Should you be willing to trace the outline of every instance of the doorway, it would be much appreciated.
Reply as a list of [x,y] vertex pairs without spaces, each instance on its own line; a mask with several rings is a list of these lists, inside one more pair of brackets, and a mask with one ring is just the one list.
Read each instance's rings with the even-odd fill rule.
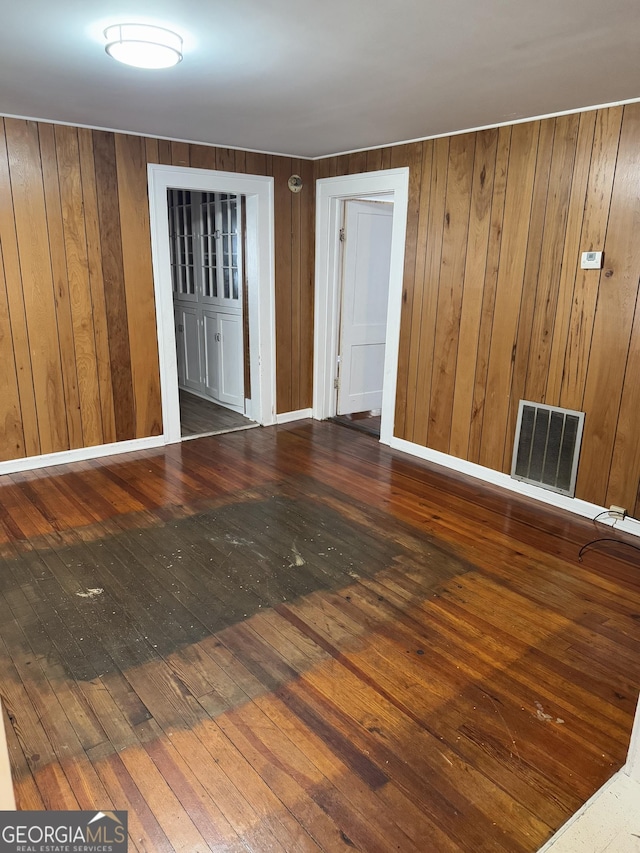
[[194,191],[170,188],[167,195],[179,392],[181,432],[183,438],[217,433],[257,425],[245,414],[251,398],[249,334],[245,308],[247,297],[246,263],[246,202],[244,197],[226,193]]
[[384,371],[393,213],[393,195],[375,198],[349,199],[344,201],[340,239],[342,251],[336,394],[336,421],[345,425],[379,437],[380,433]]
[[[163,436],[167,444],[183,439],[180,419],[180,391],[220,407],[225,416],[234,415],[265,425],[275,423],[275,354],[273,178],[268,177],[150,164],[148,168],[152,250],[157,318],[163,417]],[[169,191],[182,192],[182,203],[189,201],[190,214],[184,211],[184,216],[193,215],[193,201],[204,205],[212,217],[190,242],[186,237],[187,227],[181,227],[184,239],[179,247],[173,246],[168,213]],[[215,228],[216,203],[221,214],[226,209],[228,226],[232,218],[230,196],[240,201],[245,246],[236,245],[237,292],[234,286],[233,240],[227,240],[226,266],[223,228]],[[198,284],[187,281],[197,260],[205,279]],[[175,281],[182,291],[174,304]],[[213,349],[224,341],[230,343],[227,350]],[[242,279],[237,262],[241,253],[243,262]],[[179,270],[173,271],[177,259]]]
[[[390,444],[393,433],[402,296],[409,171],[408,167],[334,178],[322,179],[317,182],[316,280],[314,360],[314,417],[320,419],[341,417],[356,425],[358,412],[364,412],[369,419],[379,418],[379,435],[381,443]],[[349,307],[343,301],[343,271],[349,263],[349,210],[357,211],[363,229],[366,261],[361,266],[356,255],[355,283],[352,289],[352,316],[348,316]],[[385,231],[386,259],[380,254],[375,284],[369,294],[369,271],[359,282],[357,268],[366,271],[376,253],[371,246],[376,234],[383,235]],[[374,214],[373,207],[382,202],[389,212],[389,202],[393,202],[392,217]],[[370,335],[374,330],[379,337],[362,341],[357,335]],[[345,228],[346,248],[342,251],[341,228]],[[349,392],[341,398],[340,393],[346,378]],[[347,341],[343,340],[345,325],[342,320],[346,319]],[[350,363],[345,367],[345,352]]]

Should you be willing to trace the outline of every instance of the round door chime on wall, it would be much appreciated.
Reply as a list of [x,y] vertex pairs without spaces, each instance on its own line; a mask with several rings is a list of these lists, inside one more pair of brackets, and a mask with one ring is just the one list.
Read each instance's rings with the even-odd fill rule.
[[302,190],[303,186],[302,178],[298,175],[292,175],[288,180],[288,186],[291,192],[298,193]]

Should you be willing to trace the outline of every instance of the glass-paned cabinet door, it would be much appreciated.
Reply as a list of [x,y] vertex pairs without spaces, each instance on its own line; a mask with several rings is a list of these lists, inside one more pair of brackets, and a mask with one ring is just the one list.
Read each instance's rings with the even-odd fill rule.
[[218,296],[218,282],[217,263],[218,259],[217,246],[217,232],[215,194],[211,193],[201,193],[200,197],[199,212],[202,273],[202,292],[205,299],[210,300],[216,300]]
[[175,189],[168,189],[168,207],[170,254],[174,298],[184,300],[197,301],[198,297],[196,285],[196,269],[194,259],[194,228],[192,204],[192,195],[190,191]]
[[201,244],[203,279],[203,296],[205,300],[222,307],[233,308],[241,308],[241,291],[242,269],[241,244],[242,229],[240,197],[234,195],[221,193],[202,193],[200,202]]

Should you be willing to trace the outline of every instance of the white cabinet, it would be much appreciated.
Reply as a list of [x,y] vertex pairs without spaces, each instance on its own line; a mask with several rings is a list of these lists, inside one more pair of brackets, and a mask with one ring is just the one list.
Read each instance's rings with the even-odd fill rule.
[[187,307],[176,303],[174,308],[176,327],[176,335],[178,362],[178,378],[180,387],[191,390],[197,393],[203,393],[204,385],[202,381],[203,365],[203,350],[200,329],[199,311],[191,305]]
[[244,350],[242,304],[242,228],[241,201],[239,197],[220,193],[199,193],[180,190],[169,190],[168,198],[179,382],[180,387],[208,397],[221,404],[244,413]]
[[242,317],[238,314],[227,314],[205,311],[203,317],[205,365],[205,389],[208,394],[227,406],[242,411],[244,406],[244,371],[238,368],[238,364],[242,369],[243,349],[243,336]]

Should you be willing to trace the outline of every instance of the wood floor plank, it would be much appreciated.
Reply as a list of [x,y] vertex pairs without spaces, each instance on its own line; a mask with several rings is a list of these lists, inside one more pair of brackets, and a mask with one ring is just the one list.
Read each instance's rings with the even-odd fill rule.
[[625,760],[640,678],[640,579],[635,552],[609,542],[577,559],[581,546],[603,534],[597,525],[386,449],[370,437],[330,423],[302,422],[199,439],[170,447],[0,478],[0,682],[16,796],[19,808],[127,808],[132,851],[297,851],[525,853],[536,850]]

